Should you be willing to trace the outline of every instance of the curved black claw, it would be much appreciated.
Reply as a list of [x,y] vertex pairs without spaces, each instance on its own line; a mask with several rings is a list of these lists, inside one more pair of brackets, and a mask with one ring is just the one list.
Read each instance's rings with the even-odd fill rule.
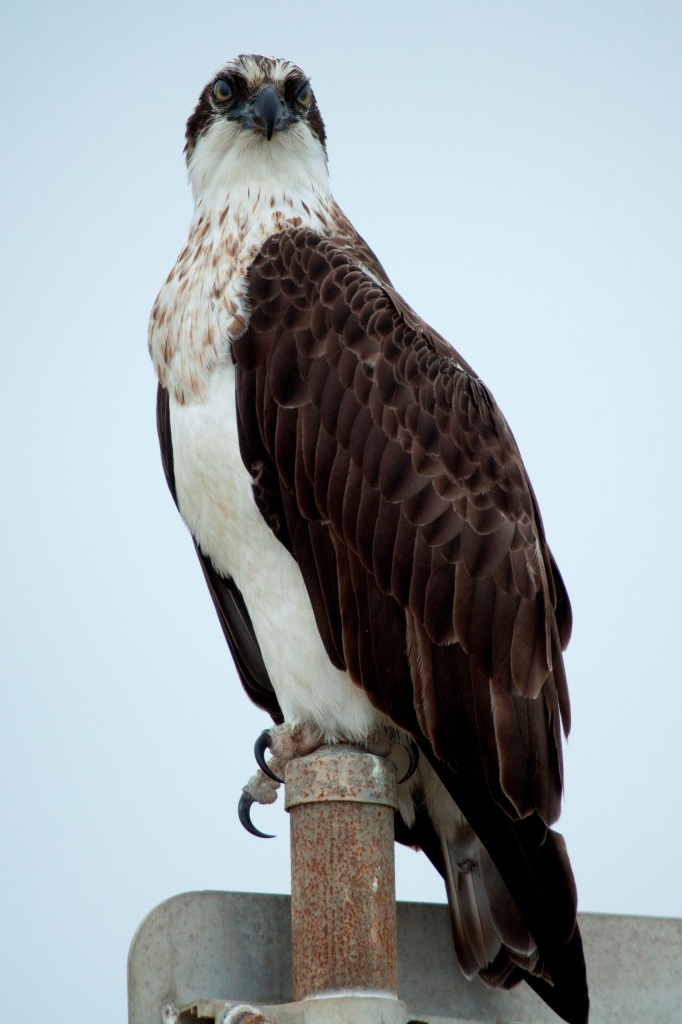
[[283,784],[284,780],[279,778],[270,768],[265,760],[265,750],[271,748],[272,744],[272,738],[269,730],[267,729],[261,733],[256,742],[254,748],[254,754],[256,762],[263,773],[273,780]]
[[403,777],[398,780],[398,784],[402,784],[411,778],[417,769],[419,761],[419,750],[416,744],[411,740],[405,748],[409,756],[409,763],[407,771]]
[[273,835],[263,833],[256,828],[251,821],[250,816],[250,811],[251,807],[255,801],[247,792],[243,792],[240,798],[238,806],[238,814],[240,822],[247,832],[259,838],[274,838]]

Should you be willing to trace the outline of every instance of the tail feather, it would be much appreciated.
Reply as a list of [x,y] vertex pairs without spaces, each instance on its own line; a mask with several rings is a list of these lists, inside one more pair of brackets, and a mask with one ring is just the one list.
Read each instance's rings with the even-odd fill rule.
[[466,977],[472,978],[496,958],[501,948],[500,938],[492,918],[491,911],[480,870],[479,864],[469,858],[463,850],[443,841],[443,852],[446,871],[445,877],[455,948],[460,966]]
[[[465,807],[487,840],[484,845],[449,790],[457,790],[457,778],[445,770],[448,787],[440,777],[440,765],[424,756],[415,775],[399,789],[400,813],[396,820],[396,838],[404,844],[421,847],[445,880],[456,956],[462,971],[469,978],[477,977],[488,986],[508,989],[525,980],[556,1013],[570,1024],[587,1024],[589,1004],[580,933],[576,923],[576,892],[562,836],[548,829],[537,816],[512,823],[495,804],[487,804],[484,790]],[[503,875],[497,864],[510,867]]]
[[425,807],[439,840],[442,866],[438,865],[445,879],[455,949],[461,969],[468,979],[486,971],[488,983],[502,984],[501,980],[492,983],[492,978],[510,980],[516,966],[530,973],[543,975],[538,946],[492,858],[455,802],[429,764],[422,760],[418,774],[413,783],[414,789],[421,788]]
[[529,931],[515,902],[487,850],[478,840],[478,852],[482,879],[486,893],[490,903],[491,914],[502,944],[511,953],[528,962],[537,960],[537,946]]
[[[537,945],[528,930],[515,903],[490,858],[469,826],[460,830],[457,839],[442,840],[446,884],[454,944],[459,966],[469,980],[479,974],[486,983],[496,986],[514,984],[522,978],[515,968],[540,976],[543,970]],[[467,834],[463,843],[463,832]]]
[[481,970],[478,976],[488,987],[495,988],[510,989],[517,985],[523,977],[518,967],[510,960],[506,950],[502,947],[494,962]]

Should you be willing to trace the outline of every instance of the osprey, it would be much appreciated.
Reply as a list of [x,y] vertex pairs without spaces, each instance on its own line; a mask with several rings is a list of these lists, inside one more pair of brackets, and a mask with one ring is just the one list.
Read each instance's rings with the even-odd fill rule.
[[423,849],[445,879],[457,957],[464,974],[506,989],[525,979],[566,1022],[587,1021],[588,997],[573,878],[563,838],[550,827],[559,816],[562,787],[561,728],[569,732],[569,703],[562,656],[572,628],[569,599],[546,539],[536,499],[512,433],[489,391],[465,360],[395,292],[381,264],[335,203],[329,188],[324,125],[310,84],[300,69],[288,61],[251,55],[227,63],[205,87],[187,124],[185,153],[195,204],[189,236],[152,309],[148,344],[159,381],[157,419],[166,479],[189,530],[243,686],[276,723],[270,745],[280,759],[337,740],[379,750],[386,737],[419,748],[418,769],[400,784],[396,840]]

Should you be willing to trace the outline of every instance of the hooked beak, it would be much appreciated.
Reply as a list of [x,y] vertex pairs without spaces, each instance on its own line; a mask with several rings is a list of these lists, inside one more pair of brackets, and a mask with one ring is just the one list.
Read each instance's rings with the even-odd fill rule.
[[249,106],[249,112],[253,126],[258,128],[264,132],[268,141],[270,141],[275,131],[283,130],[287,123],[286,110],[283,100],[275,87],[269,83],[264,85],[254,97]]

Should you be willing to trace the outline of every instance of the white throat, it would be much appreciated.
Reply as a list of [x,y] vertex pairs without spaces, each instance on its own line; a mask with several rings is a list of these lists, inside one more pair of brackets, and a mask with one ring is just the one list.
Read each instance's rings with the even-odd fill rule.
[[309,227],[323,235],[332,234],[335,220],[342,217],[330,193],[324,148],[309,130],[283,133],[269,142],[228,122],[216,124],[197,142],[189,162],[189,175],[196,205],[187,242],[154,303],[149,326],[149,348],[159,380],[180,404],[204,399],[214,368],[229,359],[230,343],[247,329],[249,312],[245,281],[253,258],[268,237],[287,228]]
[[282,188],[288,192],[311,191],[322,194],[329,193],[329,186],[326,155],[322,145],[306,124],[294,125],[288,131],[276,133],[270,141],[252,131],[245,130],[234,122],[221,119],[212,124],[206,133],[198,139],[188,162],[188,174],[196,204],[219,202],[226,193],[240,187],[265,188],[270,191]]

